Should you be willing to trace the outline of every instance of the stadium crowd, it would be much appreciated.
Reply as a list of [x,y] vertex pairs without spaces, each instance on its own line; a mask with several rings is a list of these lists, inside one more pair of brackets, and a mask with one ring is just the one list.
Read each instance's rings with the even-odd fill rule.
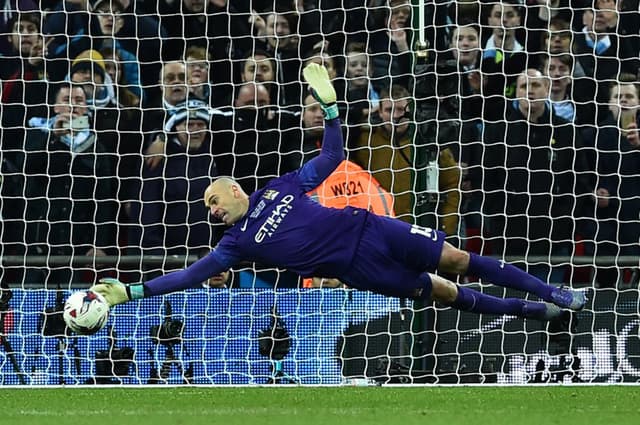
[[[410,0],[235,1],[219,0],[78,0],[56,1],[8,0],[0,21],[1,144],[2,168],[1,217],[2,255],[203,255],[213,247],[224,229],[211,223],[201,197],[213,176],[232,175],[249,194],[273,177],[294,170],[318,153],[322,136],[322,111],[305,89],[300,71],[309,61],[326,65],[335,84],[345,134],[348,170],[366,173],[383,195],[368,205],[407,222],[415,222],[420,150],[415,112],[426,104],[435,106],[439,199],[436,225],[464,248],[488,254],[524,257],[561,255],[640,256],[640,18],[637,0],[426,1],[427,73],[415,74],[417,30],[416,9]],[[96,278],[68,267],[4,270],[3,280],[68,283]],[[529,272],[554,283],[572,283],[576,270],[546,262],[530,262]],[[629,269],[601,266],[592,272],[594,285],[611,288],[629,278]],[[359,194],[340,183],[337,175],[333,195],[345,197]],[[115,271],[105,266],[99,273],[107,276]]]

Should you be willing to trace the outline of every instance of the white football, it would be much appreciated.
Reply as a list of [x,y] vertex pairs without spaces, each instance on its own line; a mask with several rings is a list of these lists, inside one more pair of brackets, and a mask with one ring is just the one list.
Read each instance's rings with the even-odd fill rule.
[[109,305],[102,295],[93,291],[87,290],[85,291],[78,291],[71,294],[65,302],[63,316],[65,322],[70,329],[77,334],[86,335],[94,334],[104,327],[109,317]]

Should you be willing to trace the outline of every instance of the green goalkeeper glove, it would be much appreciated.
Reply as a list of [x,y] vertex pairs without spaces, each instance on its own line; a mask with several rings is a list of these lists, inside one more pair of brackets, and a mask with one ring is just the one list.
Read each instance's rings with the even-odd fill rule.
[[142,282],[130,285],[126,285],[115,278],[101,278],[98,284],[92,286],[90,290],[100,294],[104,297],[109,304],[110,307],[127,302],[133,299],[139,299],[144,297],[144,290]]
[[338,108],[336,104],[336,100],[337,98],[335,90],[331,83],[327,70],[324,66],[319,65],[315,63],[311,63],[303,69],[303,75],[310,87],[310,92],[315,99],[319,102],[324,114],[326,120],[330,120],[338,117],[339,115]]

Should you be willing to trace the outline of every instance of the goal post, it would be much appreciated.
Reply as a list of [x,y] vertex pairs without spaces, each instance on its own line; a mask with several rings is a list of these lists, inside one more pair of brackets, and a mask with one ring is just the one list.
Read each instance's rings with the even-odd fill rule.
[[[616,12],[599,6],[570,8],[564,1],[525,6],[520,2],[427,2],[420,0],[375,0],[364,2],[253,2],[249,9],[238,2],[211,0],[204,10],[190,10],[186,2],[89,1],[85,10],[68,4],[52,10],[8,10],[0,61],[1,104],[0,257],[0,385],[240,385],[273,384],[334,385],[431,384],[636,383],[640,380],[640,244],[639,139],[635,138],[633,119],[640,126],[638,76],[629,75],[638,57],[637,26],[625,1]],[[395,196],[395,216],[422,226],[443,229],[455,246],[513,263],[555,284],[585,288],[589,299],[585,309],[546,323],[504,316],[470,314],[424,302],[386,297],[349,288],[308,287],[292,272],[246,262],[233,269],[226,286],[200,288],[116,306],[105,328],[91,337],[71,335],[62,322],[62,304],[72,291],[87,288],[100,277],[116,277],[130,283],[186,267],[207,253],[224,229],[210,222],[202,202],[203,189],[215,175],[230,174],[251,192],[276,175],[296,169],[319,151],[322,118],[314,119],[313,104],[305,95],[300,68],[311,59],[332,68],[349,159],[378,179],[382,188]],[[456,282],[496,297],[527,297],[469,276]],[[549,94],[537,99],[532,84],[548,85]]]

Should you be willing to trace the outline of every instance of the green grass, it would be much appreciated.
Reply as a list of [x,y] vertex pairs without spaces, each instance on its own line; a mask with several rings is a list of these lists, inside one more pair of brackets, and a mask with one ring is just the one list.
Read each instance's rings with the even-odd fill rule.
[[451,425],[463,424],[520,425],[574,425],[620,425],[640,423],[640,386],[528,386],[522,387],[242,387],[97,388],[23,389],[0,388],[0,424],[33,425],[61,425],[66,424],[109,425],[181,425],[287,424],[306,425],[394,424]]

